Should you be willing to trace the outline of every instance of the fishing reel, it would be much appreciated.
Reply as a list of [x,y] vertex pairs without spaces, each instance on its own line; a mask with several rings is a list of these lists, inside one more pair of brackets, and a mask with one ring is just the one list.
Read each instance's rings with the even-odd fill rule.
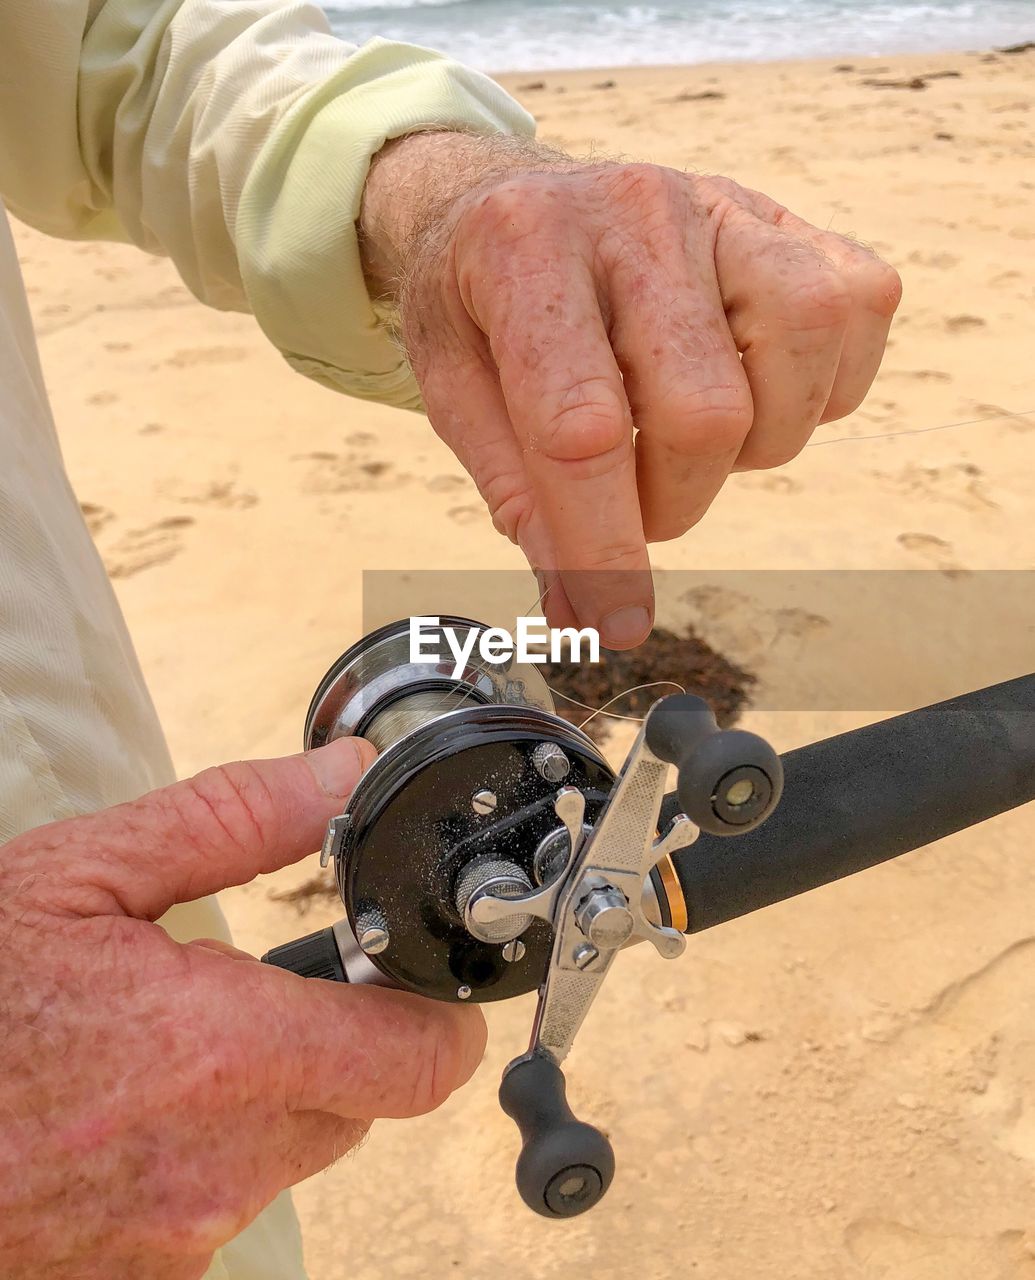
[[[662,699],[651,708],[617,776],[591,739],[555,713],[552,695],[535,663],[417,658],[411,650],[410,619],[368,634],[338,659],[316,690],[305,724],[305,746],[312,749],[342,736],[366,736],[380,753],[328,829],[320,864],[332,863],[347,918],[324,930],[271,950],[263,960],[305,976],[392,986],[444,1001],[490,1002],[539,991],[528,1050],[508,1065],[500,1090],[500,1105],[518,1124],[524,1144],[516,1167],[518,1190],[530,1208],[547,1217],[570,1217],[588,1210],[605,1194],[614,1173],[614,1156],[606,1136],[571,1115],[561,1066],[620,949],[646,940],[667,960],[683,953],[689,913],[676,859],[701,834],[743,837],[759,827],[780,801],[784,770],[773,748],[752,733],[719,729],[705,702],[684,694]],[[488,629],[473,620],[449,617],[437,623],[466,641]],[[665,798],[670,765],[678,772],[676,796]]]

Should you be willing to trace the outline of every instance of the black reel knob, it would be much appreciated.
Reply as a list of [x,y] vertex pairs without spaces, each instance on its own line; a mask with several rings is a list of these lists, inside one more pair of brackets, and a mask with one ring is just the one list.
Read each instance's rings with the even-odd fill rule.
[[301,976],[344,982],[348,980],[344,968],[333,928],[329,927],[270,949],[262,958],[263,963],[286,969]]
[[779,757],[771,746],[756,734],[738,730],[720,730],[707,703],[694,695],[673,695],[657,703],[646,722],[646,742],[652,753],[678,768],[677,793],[684,813],[703,831],[718,836],[743,834],[760,825],[775,809],[783,789],[783,768]]
[[563,1071],[549,1058],[539,1052],[516,1060],[506,1071],[498,1093],[501,1107],[517,1124],[524,1143],[516,1165],[516,1184],[521,1197],[530,1208],[544,1217],[559,1218],[575,1217],[593,1207],[605,1194],[614,1176],[614,1153],[606,1136],[595,1128],[576,1119],[566,1101]]

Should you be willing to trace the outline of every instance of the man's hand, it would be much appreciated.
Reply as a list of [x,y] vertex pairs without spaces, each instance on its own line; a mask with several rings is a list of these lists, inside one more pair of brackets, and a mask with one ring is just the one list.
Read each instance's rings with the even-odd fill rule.
[[280,1190],[323,1168],[357,1143],[375,1117],[412,1116],[434,1108],[471,1075],[484,1049],[481,1014],[390,991],[305,980],[216,943],[175,944],[154,921],[175,902],[192,900],[292,862],[313,850],[374,753],[367,743],[343,739],[307,756],[222,767],[119,808],[33,830],[0,849],[0,1275],[28,1280],[193,1280],[204,1273],[213,1252],[245,1226]]
[[765,196],[728,180],[643,164],[581,164],[528,143],[428,133],[401,139],[379,153],[369,176],[361,223],[367,274],[374,292],[399,304],[403,337],[432,424],[474,478],[500,530],[520,544],[532,565],[545,572],[547,615],[555,625],[598,625],[606,645],[620,649],[638,643],[649,630],[653,604],[646,542],[676,538],[700,520],[731,471],[779,466],[797,455],[818,425],[849,413],[861,403],[877,371],[901,290],[897,273],[861,245],[810,226]]

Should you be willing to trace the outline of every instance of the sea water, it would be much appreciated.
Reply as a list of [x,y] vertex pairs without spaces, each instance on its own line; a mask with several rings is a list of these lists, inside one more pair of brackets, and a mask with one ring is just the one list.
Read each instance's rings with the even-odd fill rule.
[[693,4],[581,0],[386,0],[374,7],[365,0],[325,0],[324,6],[338,35],[358,44],[376,35],[432,47],[487,71],[662,64],[689,64],[717,60],[767,60],[933,51],[978,50],[1035,39],[1035,0],[800,0],[698,0]]

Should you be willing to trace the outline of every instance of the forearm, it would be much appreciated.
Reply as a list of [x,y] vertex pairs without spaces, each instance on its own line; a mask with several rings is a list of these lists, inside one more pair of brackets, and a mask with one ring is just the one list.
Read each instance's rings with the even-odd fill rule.
[[534,123],[494,82],[446,58],[399,42],[371,41],[360,50],[333,37],[318,5],[297,0],[47,0],[6,0],[0,8],[0,194],[14,213],[53,235],[128,239],[172,258],[190,289],[212,306],[253,311],[268,336],[295,367],[345,391],[404,405],[418,400],[404,361],[368,302],[355,226],[370,161],[391,138],[430,128],[481,134],[532,133]]
[[333,38],[317,5],[273,0],[79,0],[8,0],[0,17],[0,188],[11,211],[46,232],[78,238],[124,238],[172,258],[198,296],[221,306],[246,306],[237,266],[234,237],[238,204],[252,166],[294,102],[338,72],[355,50]]

